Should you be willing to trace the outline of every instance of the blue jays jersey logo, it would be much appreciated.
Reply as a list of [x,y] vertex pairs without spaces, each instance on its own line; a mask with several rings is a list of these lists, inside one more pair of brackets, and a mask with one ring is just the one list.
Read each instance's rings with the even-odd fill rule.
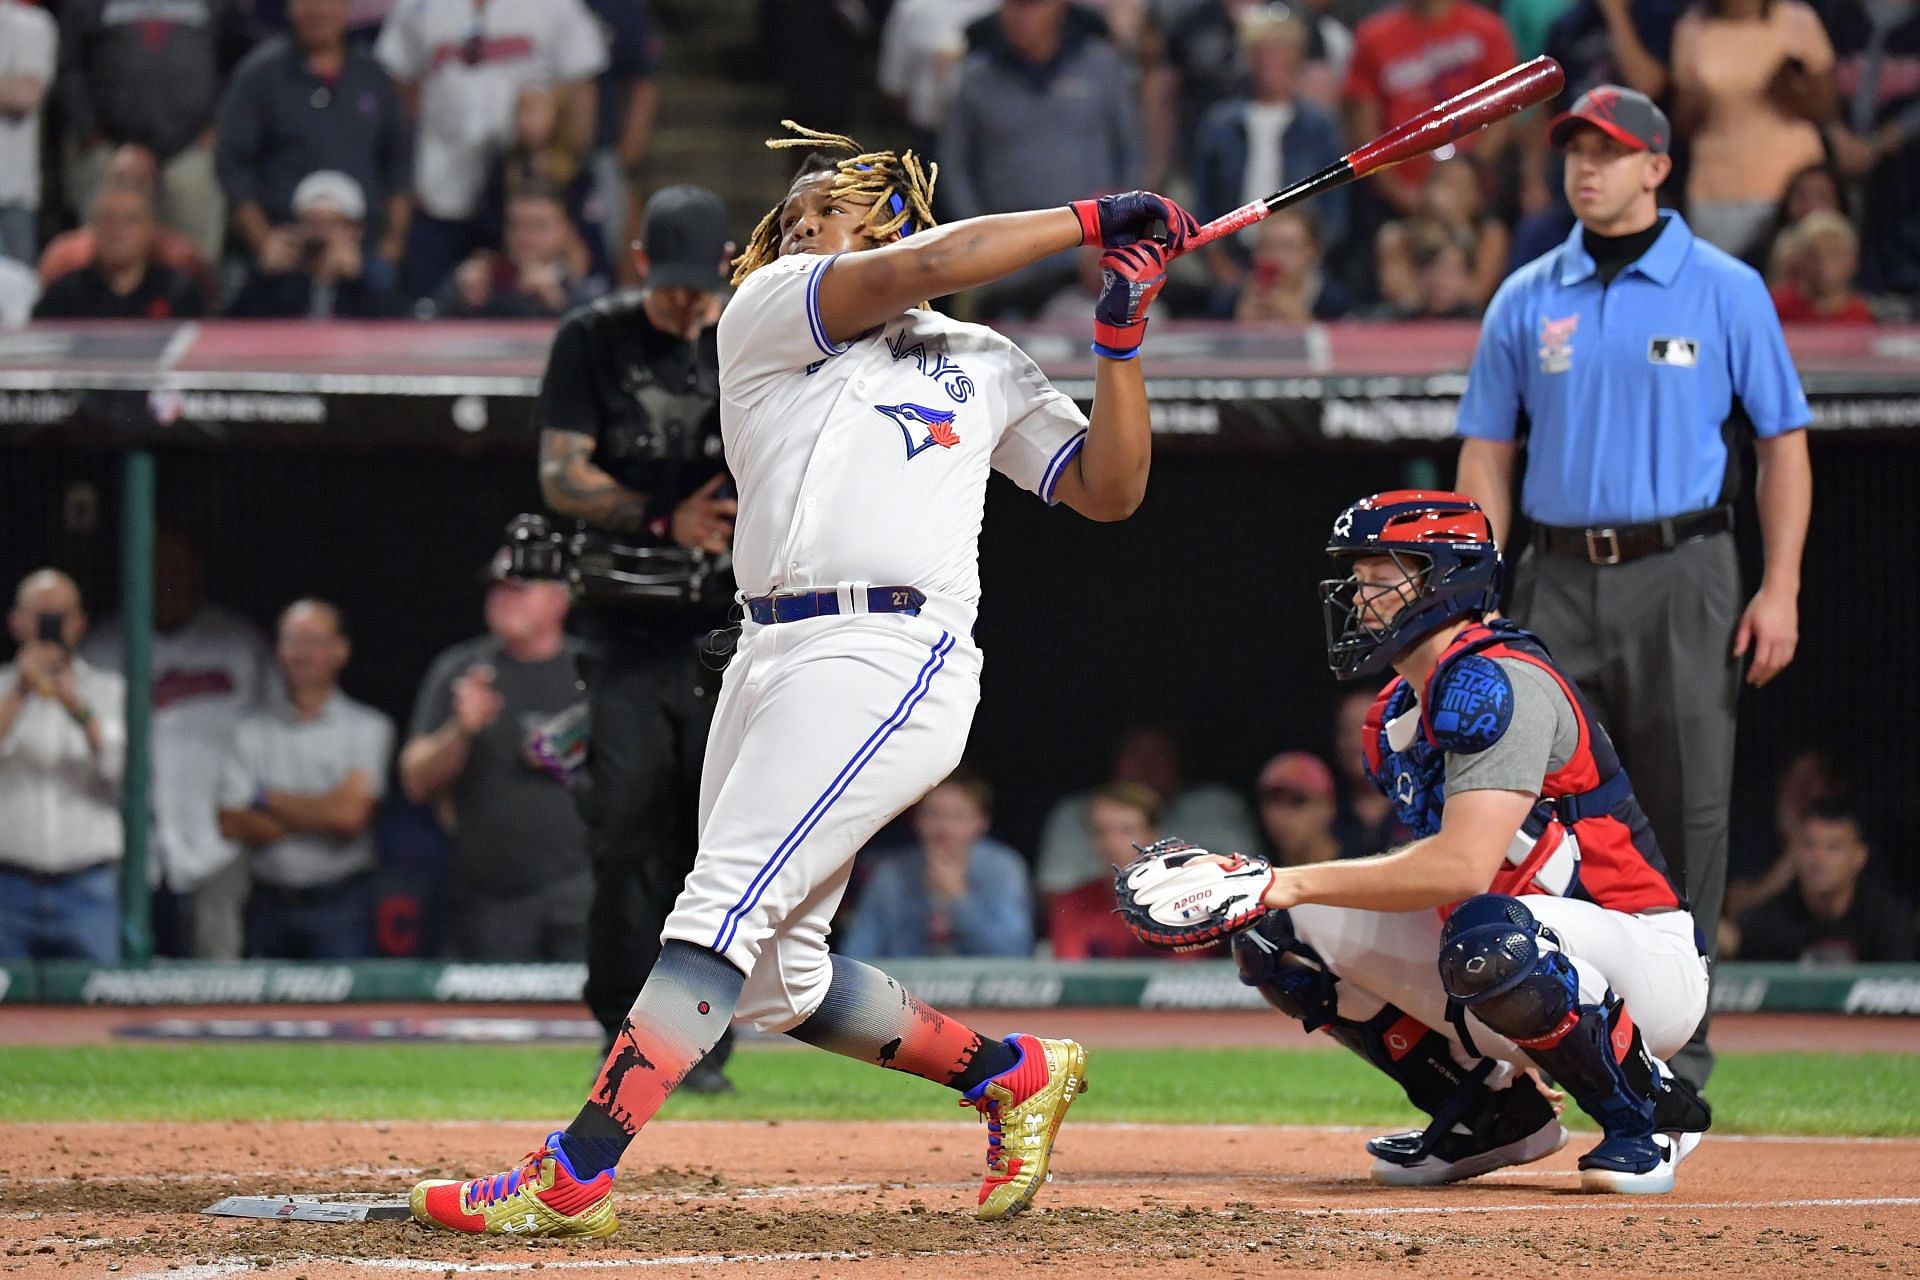
[[895,405],[875,405],[876,411],[892,419],[901,431],[909,460],[932,446],[950,449],[961,442],[953,427],[958,413],[954,410],[935,408],[913,403],[904,403]]

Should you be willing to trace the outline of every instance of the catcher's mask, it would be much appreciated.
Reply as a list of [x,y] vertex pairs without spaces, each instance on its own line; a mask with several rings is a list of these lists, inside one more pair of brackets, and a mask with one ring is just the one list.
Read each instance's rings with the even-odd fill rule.
[[[1347,575],[1323,581],[1319,587],[1325,621],[1329,665],[1339,680],[1351,680],[1377,673],[1426,635],[1463,614],[1486,614],[1497,608],[1502,560],[1487,517],[1474,501],[1458,493],[1403,490],[1380,493],[1355,503],[1336,517],[1326,550]],[[1353,574],[1353,563],[1368,557],[1387,557],[1402,570],[1399,584],[1363,583]]]

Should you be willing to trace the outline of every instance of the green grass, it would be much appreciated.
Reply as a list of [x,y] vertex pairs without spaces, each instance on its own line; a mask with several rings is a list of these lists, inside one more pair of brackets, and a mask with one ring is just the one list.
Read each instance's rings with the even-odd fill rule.
[[[504,1120],[557,1123],[575,1113],[597,1065],[590,1048],[410,1045],[117,1045],[110,1047],[0,1047],[0,1121],[153,1120]],[[1104,1050],[1093,1053],[1089,1092],[1073,1113],[1083,1120],[1383,1125],[1409,1123],[1413,1114],[1388,1080],[1344,1053],[1255,1049]],[[1920,1055],[1878,1054],[1758,1053],[1723,1055],[1711,1085],[1717,1127],[1727,1131],[1839,1135],[1920,1135]],[[885,1076],[869,1067],[822,1053],[753,1047],[738,1054],[729,1070],[740,1090],[731,1098],[674,1097],[666,1115],[692,1119],[958,1119],[945,1092],[910,1078]]]

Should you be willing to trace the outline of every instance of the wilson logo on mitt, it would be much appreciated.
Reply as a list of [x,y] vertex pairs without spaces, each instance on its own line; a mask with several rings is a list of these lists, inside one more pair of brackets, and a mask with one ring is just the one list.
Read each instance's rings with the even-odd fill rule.
[[1177,839],[1165,839],[1140,850],[1141,857],[1115,872],[1116,909],[1133,934],[1150,945],[1175,952],[1203,948],[1250,926],[1269,912],[1262,899],[1274,876],[1266,861],[1240,854],[1216,855]]

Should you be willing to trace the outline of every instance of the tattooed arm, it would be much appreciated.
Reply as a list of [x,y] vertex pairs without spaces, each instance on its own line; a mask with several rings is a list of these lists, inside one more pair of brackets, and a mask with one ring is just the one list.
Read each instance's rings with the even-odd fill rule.
[[590,461],[596,442],[593,436],[585,433],[549,428],[541,432],[539,475],[542,495],[548,507],[556,513],[582,519],[595,526],[612,531],[640,530],[645,521],[646,496],[625,487]]

